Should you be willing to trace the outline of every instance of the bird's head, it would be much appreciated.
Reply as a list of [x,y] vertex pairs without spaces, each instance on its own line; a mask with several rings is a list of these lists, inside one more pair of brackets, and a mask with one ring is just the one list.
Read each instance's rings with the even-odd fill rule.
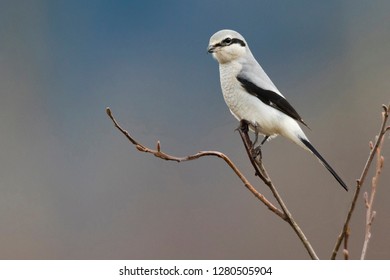
[[238,32],[231,30],[220,30],[211,36],[208,47],[207,49],[209,53],[212,53],[213,57],[221,64],[227,63],[235,60],[243,56],[247,53],[247,48],[248,50],[247,44],[245,40]]

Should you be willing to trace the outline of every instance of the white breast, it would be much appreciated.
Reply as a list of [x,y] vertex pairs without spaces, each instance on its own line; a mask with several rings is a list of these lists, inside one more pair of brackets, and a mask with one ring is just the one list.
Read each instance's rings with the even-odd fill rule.
[[224,99],[232,114],[239,120],[245,119],[255,126],[257,126],[259,132],[265,135],[273,135],[280,134],[280,125],[286,116],[279,111],[263,103],[261,100],[245,91],[245,90],[236,78],[237,74],[240,72],[241,68],[240,64],[232,62],[227,64],[220,64],[220,77],[222,90]]

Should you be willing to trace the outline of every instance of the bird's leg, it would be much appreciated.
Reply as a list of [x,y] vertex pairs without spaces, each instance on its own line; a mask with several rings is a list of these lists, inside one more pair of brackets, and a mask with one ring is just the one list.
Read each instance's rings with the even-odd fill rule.
[[269,136],[269,135],[264,136],[263,142],[262,140],[260,144],[260,145],[256,147],[255,146],[256,140],[257,142],[258,134],[256,134],[255,142],[253,142],[253,148],[252,148],[256,156],[259,155],[261,156],[261,149],[266,141],[268,140]]
[[257,157],[259,157],[261,160],[262,156],[261,147],[264,141],[264,139],[261,143],[261,144],[256,147],[255,148],[257,141],[258,143],[259,130],[257,125],[252,126],[254,127],[255,138],[251,148],[251,154],[254,159]]
[[[250,146],[250,153],[253,159],[256,159],[258,156],[260,159],[262,158],[261,149],[262,144],[267,140],[269,136],[266,136],[259,146],[255,148],[255,146],[258,140],[259,130],[258,132],[258,127],[257,125],[253,125],[255,133],[255,137],[254,142],[251,141],[249,137],[248,138],[249,143],[248,143]],[[250,123],[244,119],[240,121],[240,125],[239,126],[236,130],[239,130],[246,134],[248,133]]]
[[265,136],[261,143],[256,147],[255,146],[256,140],[257,142],[258,134],[256,134],[255,142],[253,143],[252,150],[252,155],[255,159],[258,156],[260,156],[260,160],[262,156],[262,152],[261,149],[263,145],[267,140],[269,137],[270,136]]
[[265,136],[260,145],[261,146],[267,141],[270,136],[266,135],[268,136]]
[[254,131],[255,135],[255,138],[252,145],[253,145],[254,148],[258,140],[258,136],[259,134],[255,126],[255,133]]

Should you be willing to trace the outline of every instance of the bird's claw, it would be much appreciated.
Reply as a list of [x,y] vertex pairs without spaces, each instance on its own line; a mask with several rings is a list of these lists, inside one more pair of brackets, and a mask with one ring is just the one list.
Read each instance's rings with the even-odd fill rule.
[[260,160],[262,157],[261,145],[260,145],[256,147],[253,146],[251,149],[251,155],[253,159],[259,158]]

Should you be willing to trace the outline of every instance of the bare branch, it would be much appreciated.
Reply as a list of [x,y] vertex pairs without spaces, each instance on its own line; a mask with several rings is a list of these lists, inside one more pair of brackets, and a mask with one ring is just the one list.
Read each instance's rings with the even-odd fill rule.
[[269,187],[275,198],[281,207],[287,219],[285,219],[290,225],[296,233],[305,247],[312,259],[319,259],[315,252],[310,243],[306,237],[301,229],[296,222],[276,189],[264,167],[260,156],[255,157],[252,152],[253,146],[248,134],[248,123],[245,121],[241,121],[239,131],[249,158],[256,172],[255,174]]
[[256,171],[256,175],[258,175],[271,190],[274,196],[282,208],[282,211],[280,210],[270,202],[252,186],[242,173],[226,155],[220,152],[214,151],[204,151],[184,157],[178,157],[170,155],[161,151],[161,145],[159,141],[157,143],[157,149],[154,150],[147,147],[137,141],[125,130],[118,124],[111,111],[110,108],[106,108],[106,112],[118,130],[122,132],[131,143],[136,146],[137,150],[143,152],[152,154],[158,158],[170,161],[183,162],[197,159],[206,156],[214,156],[223,159],[236,174],[250,192],[270,209],[275,214],[290,224],[299,237],[312,258],[317,260],[318,258],[311,245],[291,215],[270,179],[261,161],[260,160],[254,161],[250,151],[252,143],[248,135],[248,128],[244,129],[239,129],[240,135],[244,143],[247,152],[252,164]]
[[159,141],[157,143],[157,150],[151,149],[141,144],[137,141],[125,130],[120,126],[114,117],[110,109],[111,108],[106,108],[106,112],[114,124],[117,129],[122,132],[131,143],[136,146],[137,150],[143,152],[152,154],[157,157],[164,160],[171,161],[182,162],[194,160],[203,157],[208,156],[212,156],[220,158],[224,160],[227,165],[231,168],[240,179],[248,190],[257,198],[268,207],[269,211],[270,210],[284,220],[286,220],[285,214],[275,206],[260,193],[255,189],[231,160],[224,154],[220,152],[216,151],[202,151],[195,154],[184,157],[178,157],[170,155],[161,151],[161,145]]
[[381,149],[382,151],[384,137],[382,137],[381,141],[377,149],[376,154],[376,169],[374,177],[372,179],[371,192],[369,196],[366,191],[365,195],[366,217],[366,221],[365,236],[361,256],[361,260],[365,259],[368,247],[368,244],[372,236],[371,231],[372,224],[374,219],[376,215],[376,211],[373,210],[373,205],[377,189],[379,178],[381,174],[384,162],[384,158],[381,154]]
[[370,153],[367,160],[360,177],[356,183],[356,189],[352,200],[351,205],[346,218],[343,228],[336,241],[336,243],[331,256],[331,259],[336,259],[337,253],[349,227],[350,220],[356,205],[356,202],[359,196],[360,192],[362,186],[365,181],[367,174],[373,160],[373,159],[377,152],[387,131],[389,131],[389,127],[386,127],[386,124],[389,117],[390,109],[390,103],[388,106],[382,105],[383,110],[382,115],[382,123],[374,145],[370,141]]
[[344,259],[347,260],[349,259],[349,255],[348,244],[350,233],[350,229],[349,226],[345,234],[344,243],[344,247],[343,251]]

